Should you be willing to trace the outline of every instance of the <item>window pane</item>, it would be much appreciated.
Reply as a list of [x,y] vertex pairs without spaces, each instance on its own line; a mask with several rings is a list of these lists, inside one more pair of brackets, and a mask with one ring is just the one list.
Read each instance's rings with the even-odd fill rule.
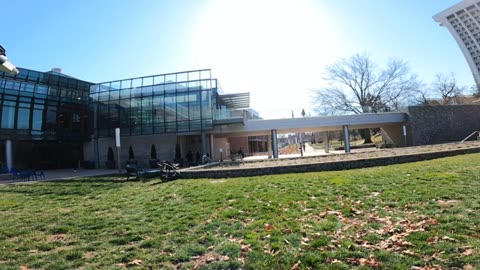
[[4,106],[2,112],[2,118],[1,127],[7,129],[13,129],[14,127],[14,123],[15,107],[10,107]]
[[17,123],[17,128],[20,129],[29,129],[30,111],[30,109],[23,108],[19,108],[18,110]]
[[42,129],[43,117],[43,111],[41,110],[34,110],[33,113],[32,126],[32,130],[40,130]]

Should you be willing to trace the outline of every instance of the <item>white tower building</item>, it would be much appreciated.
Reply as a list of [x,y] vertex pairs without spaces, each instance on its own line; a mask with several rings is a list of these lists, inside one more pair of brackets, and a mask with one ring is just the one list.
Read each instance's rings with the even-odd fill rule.
[[453,6],[432,17],[435,21],[439,22],[441,26],[445,26],[451,32],[461,49],[469,65],[474,77],[476,84],[480,85],[480,0],[465,0],[460,3]]

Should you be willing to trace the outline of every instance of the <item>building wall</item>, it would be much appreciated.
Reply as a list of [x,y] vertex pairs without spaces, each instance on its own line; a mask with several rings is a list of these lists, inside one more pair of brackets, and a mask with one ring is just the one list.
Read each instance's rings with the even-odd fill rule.
[[237,151],[241,148],[239,147],[243,148],[244,152],[247,153],[249,148],[248,147],[248,137],[231,137],[233,138],[229,138],[229,141],[231,150]]
[[[145,168],[149,168],[150,153],[152,144],[155,144],[157,152],[157,158],[161,160],[173,160],[175,156],[175,149],[177,141],[177,136],[170,134],[165,134],[161,135],[149,135],[125,137],[121,138],[121,161],[123,166],[128,158],[128,152],[130,144],[134,150],[135,158],[138,162],[138,165]],[[114,152],[115,160],[117,160],[117,151],[115,145],[115,138],[109,138],[101,138],[98,140],[99,156],[100,168],[105,168],[105,161],[107,161],[107,156],[108,148],[111,146]],[[94,140],[84,144],[84,158],[90,160],[95,160],[94,151]]]
[[419,145],[433,144],[452,141],[461,141],[470,134],[475,131],[480,131],[480,105],[445,105],[441,106],[416,106],[408,107],[409,121],[407,128],[410,137],[409,144],[414,146]]
[[[228,159],[230,155],[230,144],[228,138],[224,137],[216,137],[214,140],[214,155],[213,157],[214,161],[220,161],[221,159],[224,160]],[[220,152],[220,148],[222,148],[223,152],[221,154]],[[210,150],[206,151],[210,153]],[[211,147],[207,148],[210,149],[210,148]]]

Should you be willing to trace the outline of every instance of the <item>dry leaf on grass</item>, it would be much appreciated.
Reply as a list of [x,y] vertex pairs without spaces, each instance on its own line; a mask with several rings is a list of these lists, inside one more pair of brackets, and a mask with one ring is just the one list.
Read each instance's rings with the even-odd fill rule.
[[458,248],[461,253],[462,251],[462,255],[467,256],[473,255],[474,254],[474,250],[473,246],[463,246]]
[[132,261],[127,264],[129,266],[139,266],[143,264],[143,261],[138,259],[136,259]]
[[269,232],[275,229],[275,227],[274,226],[269,224],[265,224],[264,227],[267,232]]
[[298,261],[295,265],[294,264],[290,270],[297,270],[302,269],[300,267],[301,261]]

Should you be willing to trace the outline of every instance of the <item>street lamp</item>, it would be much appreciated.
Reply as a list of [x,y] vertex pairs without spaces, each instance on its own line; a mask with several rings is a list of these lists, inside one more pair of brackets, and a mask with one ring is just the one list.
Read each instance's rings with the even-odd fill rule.
[[11,74],[13,75],[17,75],[19,72],[17,68],[10,62],[6,56],[5,50],[0,44],[0,71],[6,72]]

